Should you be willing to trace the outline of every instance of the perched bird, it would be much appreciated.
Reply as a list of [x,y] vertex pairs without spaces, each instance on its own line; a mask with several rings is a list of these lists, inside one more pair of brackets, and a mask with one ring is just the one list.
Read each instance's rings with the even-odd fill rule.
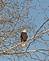
[[21,37],[21,42],[26,42],[28,37],[26,29],[25,29],[21,32],[20,39]]

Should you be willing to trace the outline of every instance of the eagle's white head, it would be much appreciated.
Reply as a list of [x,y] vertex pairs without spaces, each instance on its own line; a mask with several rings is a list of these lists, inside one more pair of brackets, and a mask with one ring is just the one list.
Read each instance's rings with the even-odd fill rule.
[[27,32],[27,30],[25,29],[21,32]]

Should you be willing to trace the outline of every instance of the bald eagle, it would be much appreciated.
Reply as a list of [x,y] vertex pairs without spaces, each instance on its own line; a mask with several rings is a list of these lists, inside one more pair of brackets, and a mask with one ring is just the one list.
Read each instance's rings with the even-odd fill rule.
[[28,37],[26,30],[25,29],[21,32],[20,39],[21,37],[21,42],[26,42]]

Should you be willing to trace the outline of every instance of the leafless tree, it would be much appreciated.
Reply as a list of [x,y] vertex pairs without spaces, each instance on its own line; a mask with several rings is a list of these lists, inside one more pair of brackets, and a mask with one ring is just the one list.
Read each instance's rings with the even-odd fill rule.
[[[33,1],[34,0],[25,0],[24,3],[22,1],[20,5],[18,0],[17,0],[13,3],[10,1],[8,1],[4,0],[6,1],[0,0],[0,8],[3,10],[0,10],[0,57],[3,56],[1,57],[5,56],[4,57],[8,56],[8,59],[11,61],[17,61],[18,59],[18,61],[22,60],[27,61],[27,60],[31,60],[35,61],[33,60],[38,61],[49,61],[49,46],[48,48],[49,44],[49,18],[47,17],[46,16],[48,15],[46,13],[44,18],[44,19],[40,25],[39,27],[35,24],[34,23],[35,19],[36,21],[36,17],[32,18],[34,17],[31,15],[29,17],[29,11],[32,7],[33,10],[38,10],[36,7],[37,3],[39,3],[39,7],[44,10],[44,14],[45,12],[44,8],[41,8],[40,3],[40,1],[38,0],[37,1],[35,5],[33,6],[31,5]],[[21,42],[20,36],[21,32],[23,29],[26,29],[28,34],[28,40],[26,42],[22,43]],[[38,11],[38,16],[40,14]],[[20,6],[22,6],[21,8],[20,10]],[[45,20],[45,18],[45,17],[47,18]],[[37,47],[38,44],[39,47]],[[3,13],[1,12],[4,11]],[[32,22],[32,26],[31,24]],[[43,57],[45,58],[42,58]]]

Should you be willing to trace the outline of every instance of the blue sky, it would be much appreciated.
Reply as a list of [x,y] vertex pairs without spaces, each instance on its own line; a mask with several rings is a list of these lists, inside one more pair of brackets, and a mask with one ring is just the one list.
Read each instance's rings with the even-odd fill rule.
[[[28,29],[29,29],[28,32],[29,37],[32,37],[33,33],[34,35],[35,33],[40,26],[47,20],[48,17],[49,19],[49,0],[30,0],[32,1],[27,3],[29,4],[27,8],[25,8],[26,6],[26,2],[27,4],[26,0],[6,0],[4,1],[8,4],[6,5],[5,6],[1,12],[0,10],[0,19],[1,17],[4,18],[12,19],[12,21],[14,21],[18,19],[15,17],[19,16],[19,13],[21,17],[22,15],[22,18],[17,20],[20,20],[18,21],[13,24],[8,24],[10,23],[6,24],[0,24],[0,31],[10,31],[14,29],[15,30],[17,30],[19,28],[20,30],[20,27],[24,27]],[[49,56],[46,56],[47,53],[47,52],[45,52],[46,54],[45,55],[39,52],[34,52],[36,53],[33,53],[32,57],[35,58],[37,58],[36,60],[30,58],[30,56],[26,57],[27,56],[22,56],[18,58],[17,56],[0,56],[0,61],[13,61],[14,57],[15,59],[15,61],[19,61],[17,60],[22,61],[26,61],[24,60],[29,61],[40,61],[37,59],[39,58],[43,60],[44,61],[44,58],[45,59],[45,61],[48,61],[49,60]],[[36,40],[33,44],[30,45],[29,49],[33,49],[34,48],[39,49],[37,48],[41,49],[40,48],[48,49],[49,45],[49,37],[46,33],[45,36],[44,34],[42,38],[46,40],[47,41],[48,41],[47,45],[44,44],[45,41],[43,41],[40,39]],[[15,39],[17,40],[19,38],[15,38],[20,36],[17,36],[17,34],[16,32],[16,36],[11,38],[12,37],[10,37],[6,39],[7,41],[5,45],[8,45],[9,48],[10,44],[8,43],[12,42],[10,43],[14,42],[12,43],[16,42]],[[47,30],[49,27],[48,25],[47,25],[49,22],[45,24]],[[42,27],[42,29],[40,31],[44,29],[44,27]],[[12,58],[10,60],[7,58]],[[20,4],[15,4],[18,3]],[[18,8],[20,9],[17,9]],[[45,58],[46,57],[46,60]]]

